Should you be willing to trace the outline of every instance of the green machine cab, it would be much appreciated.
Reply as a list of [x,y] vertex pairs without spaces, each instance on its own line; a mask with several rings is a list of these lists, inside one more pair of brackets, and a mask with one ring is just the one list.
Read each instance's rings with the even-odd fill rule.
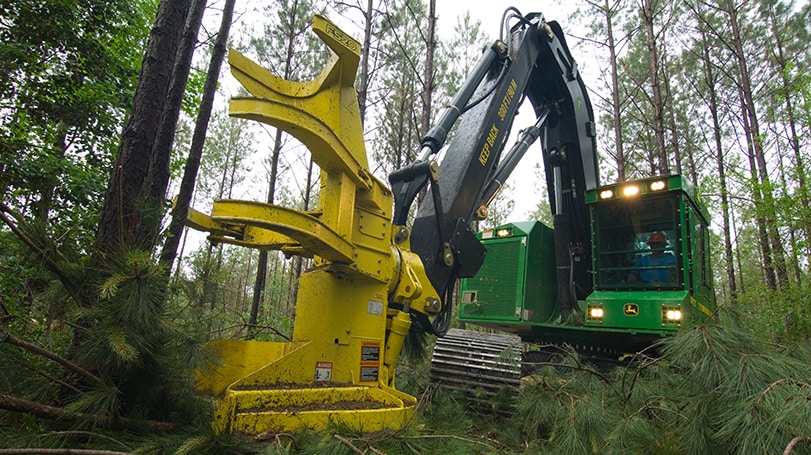
[[[537,221],[506,224],[477,233],[487,251],[483,265],[475,276],[461,280],[459,320],[519,335],[524,341],[566,343],[615,353],[639,350],[689,324],[711,320],[716,308],[709,254],[709,218],[692,184],[678,174],[601,187],[587,191],[586,196],[590,220],[593,290],[578,301],[579,311],[564,314],[557,305],[553,230]],[[650,240],[664,241],[658,244],[649,244]]]

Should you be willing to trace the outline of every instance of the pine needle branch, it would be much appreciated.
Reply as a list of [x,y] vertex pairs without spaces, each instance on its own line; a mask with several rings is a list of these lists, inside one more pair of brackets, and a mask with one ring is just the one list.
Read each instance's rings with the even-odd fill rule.
[[556,368],[567,368],[573,370],[586,372],[598,377],[598,378],[610,386],[613,382],[604,374],[577,361],[577,365],[571,365],[555,362],[532,362],[527,365],[538,366],[550,366]]
[[359,455],[365,455],[367,451],[362,451],[348,440],[344,438],[337,434],[333,434],[334,438],[353,452]]
[[[666,397],[658,396],[654,396],[648,398],[643,406],[629,416],[626,420],[630,420],[638,415],[650,410],[657,410],[665,412],[670,413],[679,417],[686,422],[690,419],[685,415],[675,410],[664,408],[665,407],[651,405],[651,402],[655,400],[660,400]],[[656,418],[664,422],[664,420],[658,417]]]
[[657,363],[663,359],[662,357],[651,358],[646,356],[643,362],[640,366],[635,369],[634,374],[626,390],[625,379],[627,375],[623,374],[622,385],[623,389],[628,391],[625,395],[625,401],[629,401],[633,390],[634,386],[640,378],[643,371],[647,368]]
[[798,386],[809,388],[811,388],[811,384],[806,383],[801,381],[794,380],[789,378],[782,378],[770,384],[760,395],[753,407],[753,411],[756,411],[766,396],[768,394],[775,388],[784,383],[789,383]]
[[78,394],[82,393],[82,391],[65,381],[58,378],[54,377],[46,372],[30,364],[24,362],[18,359],[13,358],[5,353],[2,353],[3,357],[4,357],[10,362],[14,363],[39,375],[48,381],[50,381],[68,389],[69,389]]
[[707,352],[711,353],[713,358],[718,358],[718,354],[715,348],[710,335],[706,327],[700,327],[699,331],[700,330],[707,347]]
[[80,436],[86,438],[92,438],[103,439],[121,446],[127,450],[128,446],[122,442],[109,436],[95,432],[71,430],[72,431],[56,431],[44,434],[37,435],[41,437],[62,436]]

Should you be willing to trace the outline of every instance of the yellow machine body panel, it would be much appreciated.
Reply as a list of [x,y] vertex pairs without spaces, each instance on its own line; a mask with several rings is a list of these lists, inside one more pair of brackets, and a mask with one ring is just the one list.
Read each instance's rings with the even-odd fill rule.
[[441,308],[439,296],[430,285],[419,257],[411,252],[406,227],[391,226],[393,193],[369,171],[354,84],[361,46],[321,16],[315,16],[313,31],[336,52],[318,78],[308,82],[291,82],[275,76],[235,51],[228,56],[234,74],[253,96],[231,100],[230,111],[233,116],[257,120],[288,132],[307,146],[322,171],[319,204],[315,211],[304,212],[261,202],[229,200],[215,201],[210,215],[190,210],[187,225],[210,233],[210,240],[313,258],[313,268],[304,272],[299,280],[293,336],[290,342],[215,340],[206,346],[215,361],[196,372],[197,389],[212,396],[216,405],[212,427],[218,432],[240,431],[254,434],[269,431],[289,431],[305,428],[322,428],[331,423],[341,423],[364,432],[405,426],[416,408],[416,399],[394,389],[394,368],[410,323],[409,309],[433,315]]
[[261,369],[269,364],[308,343],[306,342],[269,342],[220,339],[209,342],[206,346],[206,351],[215,361],[208,363],[205,368],[196,371],[195,380],[197,390],[213,396],[220,396],[233,384],[242,378]]

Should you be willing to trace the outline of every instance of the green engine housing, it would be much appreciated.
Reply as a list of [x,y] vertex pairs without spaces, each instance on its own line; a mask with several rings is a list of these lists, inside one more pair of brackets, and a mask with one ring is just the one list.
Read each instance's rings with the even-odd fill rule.
[[460,320],[483,325],[493,326],[513,332],[530,334],[530,323],[552,322],[557,319],[555,270],[554,237],[552,229],[537,221],[504,224],[495,229],[479,232],[477,236],[487,248],[486,259],[475,277],[461,280],[459,315]]

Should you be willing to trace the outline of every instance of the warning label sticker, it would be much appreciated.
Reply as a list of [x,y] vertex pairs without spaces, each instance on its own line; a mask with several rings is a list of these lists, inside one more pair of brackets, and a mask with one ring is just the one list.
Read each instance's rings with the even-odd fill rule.
[[317,382],[330,382],[332,377],[332,368],[333,366],[332,362],[324,362],[320,361],[316,363],[315,378],[314,380]]
[[360,373],[360,381],[378,381],[379,368],[377,366],[373,367],[369,367],[361,366]]
[[370,361],[379,361],[380,357],[380,344],[377,342],[363,341],[361,348],[361,362]]
[[361,345],[360,374],[360,381],[367,382],[377,381],[379,376],[380,352],[380,342],[374,341],[363,341]]

